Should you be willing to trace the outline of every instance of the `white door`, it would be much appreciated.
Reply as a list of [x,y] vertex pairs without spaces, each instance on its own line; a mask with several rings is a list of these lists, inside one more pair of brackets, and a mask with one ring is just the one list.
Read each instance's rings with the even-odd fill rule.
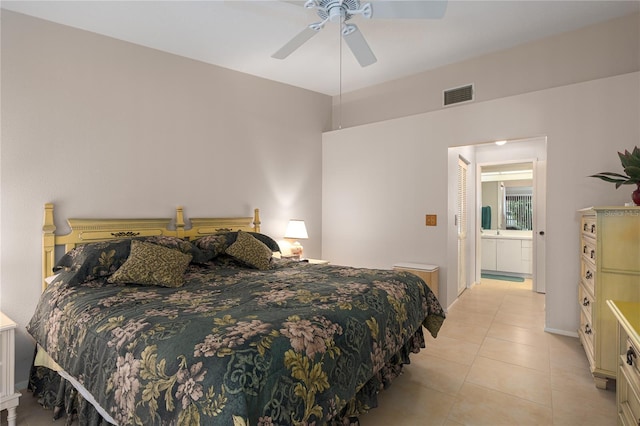
[[545,257],[546,243],[545,245],[546,209],[546,160],[537,160],[533,162],[534,190],[533,204],[534,214],[533,239],[533,263],[534,267],[533,274],[534,291],[541,293],[546,293],[546,284],[545,269],[546,271]]
[[462,158],[458,158],[458,171],[457,173],[458,179],[457,202],[458,200],[457,214],[456,218],[457,222],[458,252],[458,295],[462,293],[467,287],[467,258],[466,253],[467,233],[467,164]]

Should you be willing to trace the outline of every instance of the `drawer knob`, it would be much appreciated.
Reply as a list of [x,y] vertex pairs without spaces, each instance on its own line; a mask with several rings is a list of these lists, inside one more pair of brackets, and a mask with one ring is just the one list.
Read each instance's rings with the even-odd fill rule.
[[588,225],[586,222],[583,227],[583,231],[587,231],[588,229]]
[[585,331],[584,329],[585,334],[590,335],[588,334],[592,334],[592,331],[588,323],[587,325],[586,323],[585,327]]
[[583,253],[586,254],[588,249],[586,245],[584,245],[583,248]]
[[626,361],[628,365],[633,365],[634,361],[634,358],[636,358],[636,355],[632,347],[629,347],[628,351],[626,353]]
[[596,227],[595,223],[594,225],[593,223],[591,226],[591,231],[589,232],[594,233],[595,233]]
[[586,280],[587,279],[591,279],[593,277],[593,273],[589,270],[588,269],[585,275]]
[[591,250],[590,254],[590,258],[593,259],[595,259],[595,250]]
[[588,298],[586,297],[585,296],[582,303],[583,307],[584,305],[585,307],[590,305],[590,302]]

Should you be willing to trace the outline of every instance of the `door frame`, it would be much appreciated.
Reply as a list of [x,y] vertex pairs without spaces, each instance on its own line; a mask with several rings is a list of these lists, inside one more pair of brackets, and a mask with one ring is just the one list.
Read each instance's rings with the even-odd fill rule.
[[[546,223],[546,160],[539,160],[535,158],[518,159],[490,162],[476,163],[476,211],[481,213],[482,205],[482,182],[481,177],[482,167],[508,164],[531,163],[533,174],[532,179],[533,201],[533,227],[532,234],[533,252],[532,279],[533,283],[532,290],[539,293],[546,293],[545,254],[545,239],[544,235]],[[475,266],[475,282],[480,284],[481,276],[481,216],[478,212],[475,223],[476,234]]]

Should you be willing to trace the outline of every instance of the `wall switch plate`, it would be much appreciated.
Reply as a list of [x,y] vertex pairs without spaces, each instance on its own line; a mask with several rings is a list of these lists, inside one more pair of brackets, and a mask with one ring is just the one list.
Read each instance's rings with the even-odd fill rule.
[[426,226],[436,226],[437,224],[437,215],[433,215],[427,214],[426,217]]

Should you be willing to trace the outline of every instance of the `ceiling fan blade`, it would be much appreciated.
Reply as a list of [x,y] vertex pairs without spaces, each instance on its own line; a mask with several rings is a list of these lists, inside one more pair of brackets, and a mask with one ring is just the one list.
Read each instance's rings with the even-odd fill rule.
[[347,24],[343,30],[343,38],[362,67],[365,67],[378,61],[368,44],[364,37],[355,24]]
[[306,42],[311,38],[318,33],[319,29],[317,30],[311,28],[311,27],[307,27],[292,39],[276,52],[272,56],[272,58],[279,59],[284,59],[287,57]]
[[410,0],[406,1],[371,1],[372,14],[371,18],[386,19],[439,19],[444,16],[447,8],[447,0]]

